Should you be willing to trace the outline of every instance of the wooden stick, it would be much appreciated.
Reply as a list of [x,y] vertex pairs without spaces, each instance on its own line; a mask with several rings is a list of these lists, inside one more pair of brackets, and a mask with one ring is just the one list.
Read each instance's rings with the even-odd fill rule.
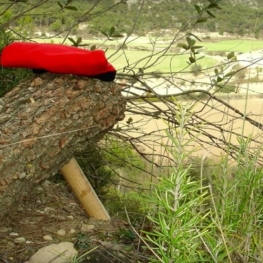
[[61,168],[61,172],[65,179],[67,181],[77,198],[83,206],[86,212],[89,217],[94,217],[98,219],[107,221],[110,220],[110,216],[103,205],[86,177],[77,162],[75,158],[72,158],[69,163],[65,165]]

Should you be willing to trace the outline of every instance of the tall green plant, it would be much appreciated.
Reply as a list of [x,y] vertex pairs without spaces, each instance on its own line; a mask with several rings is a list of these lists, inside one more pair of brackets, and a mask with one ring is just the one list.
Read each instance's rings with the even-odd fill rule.
[[[224,157],[221,161],[221,168],[218,175],[213,178],[217,181],[210,187],[212,204],[211,220],[215,226],[216,232],[210,235],[210,239],[206,240],[211,252],[216,259],[215,262],[263,262],[263,251],[261,246],[262,242],[262,225],[263,203],[262,187],[263,181],[263,169],[257,165],[257,160],[262,151],[261,147],[256,150],[253,159],[247,153],[251,146],[251,138],[245,139],[241,137],[238,139],[240,151],[235,169],[231,168],[232,166],[229,161],[228,156]],[[221,240],[221,244],[218,244],[218,240]]]
[[189,175],[191,166],[184,166],[192,152],[187,152],[186,148],[191,142],[184,127],[191,116],[190,107],[177,103],[178,111],[175,112],[178,123],[178,128],[171,130],[175,133],[166,132],[168,137],[172,143],[172,147],[167,149],[176,163],[170,176],[159,178],[159,183],[154,186],[155,190],[149,201],[153,208],[149,213],[148,218],[153,226],[153,232],[145,232],[146,236],[145,239],[155,256],[150,262],[162,262],[166,263],[177,262],[198,262],[203,259],[201,251],[201,238],[207,231],[206,221],[209,214],[209,210],[204,210],[204,205],[207,198],[207,192],[198,180],[193,180]]
[[[186,166],[192,153],[187,151],[187,147],[191,142],[184,128],[191,116],[191,109],[188,105],[184,106],[177,103],[178,112],[175,112],[178,128],[174,129],[170,127],[170,131],[167,135],[171,143],[168,150],[176,164],[169,177],[160,177],[158,184],[154,185],[154,193],[147,199],[149,208],[148,218],[153,227],[153,231],[145,232],[143,239],[154,255],[150,262],[178,263],[185,262],[213,262],[218,263],[263,262],[262,236],[263,200],[262,188],[263,184],[263,170],[257,163],[259,157],[262,153],[262,147],[255,148],[251,137],[246,138],[242,136],[238,138],[239,148],[238,157],[234,164],[228,155],[222,156],[216,168],[207,176],[209,180],[203,181],[203,168],[204,162],[200,162],[201,167],[199,177],[196,173],[192,179],[191,174],[191,165]],[[254,156],[249,155],[250,147],[254,147]]]

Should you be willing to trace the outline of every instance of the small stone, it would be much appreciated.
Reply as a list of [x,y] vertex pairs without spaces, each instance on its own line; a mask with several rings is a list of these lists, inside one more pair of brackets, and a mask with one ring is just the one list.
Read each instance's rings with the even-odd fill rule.
[[26,173],[24,172],[20,174],[19,174],[18,178],[21,179],[25,178],[26,177]]
[[67,216],[67,218],[73,220],[75,218],[71,215]]
[[48,235],[44,235],[43,238],[44,240],[49,241],[53,241],[53,240],[52,236]]
[[27,240],[26,243],[27,244],[33,244],[35,242]]
[[75,229],[70,229],[69,234],[73,234],[77,231]]
[[23,237],[17,237],[19,238],[15,238],[14,241],[15,244],[24,243],[26,242],[26,239]]
[[37,251],[30,259],[30,263],[45,263],[49,262],[56,263],[67,263],[71,262],[72,258],[77,255],[78,252],[75,249],[73,243],[67,242],[61,242],[63,243],[56,244],[52,244],[48,246],[42,248]]
[[8,235],[11,236],[18,236],[19,234],[15,232],[12,232]]
[[88,232],[94,229],[95,226],[93,225],[82,224],[81,228],[81,232]]
[[64,229],[61,229],[57,231],[57,235],[60,236],[65,236],[66,232]]

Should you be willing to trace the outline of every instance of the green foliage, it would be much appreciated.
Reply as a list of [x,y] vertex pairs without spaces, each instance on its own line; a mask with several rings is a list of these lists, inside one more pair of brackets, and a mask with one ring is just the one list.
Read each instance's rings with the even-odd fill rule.
[[109,187],[114,184],[116,184],[116,177],[114,173],[110,170],[107,168],[105,160],[103,159],[99,148],[93,145],[90,145],[85,151],[76,157],[77,160],[84,173],[88,179],[95,191],[101,199],[102,200],[104,199],[106,194],[109,190]]
[[[149,262],[177,263],[186,262],[216,262],[220,263],[231,262],[262,262],[262,225],[263,203],[262,187],[263,181],[263,169],[257,165],[257,159],[262,153],[262,146],[254,148],[252,137],[246,138],[241,136],[237,138],[240,149],[237,153],[237,162],[233,165],[228,156],[223,156],[217,165],[204,159],[195,159],[191,161],[192,165],[186,166],[189,161],[190,154],[186,149],[191,140],[185,138],[184,124],[189,113],[187,105],[181,107],[176,116],[180,126],[173,132],[170,126],[168,136],[173,144],[169,149],[176,163],[169,177],[161,177],[152,194],[146,198],[148,205],[148,219],[152,222],[153,231],[144,231],[142,238],[147,244],[153,255]],[[252,146],[254,150],[253,158],[247,154]]]
[[106,137],[103,143],[102,141],[99,146],[91,145],[82,153],[76,156],[77,161],[93,187],[97,194],[100,196],[101,200],[108,200],[108,192],[112,190],[112,186],[116,186],[119,182],[118,176],[116,172],[117,169],[122,168],[125,176],[131,179],[134,172],[137,174],[136,168],[143,168],[144,164],[140,157],[132,150],[131,146],[127,143],[122,142],[118,140],[113,137]]
[[[79,17],[88,18],[88,22],[89,26],[87,30],[90,33],[104,32],[108,37],[110,28],[117,28],[115,34],[121,32],[129,33],[132,26],[133,26],[133,33],[140,34],[153,30],[174,28],[186,30],[191,26],[191,22],[196,22],[196,28],[206,29],[212,31],[226,32],[239,35],[250,34],[255,34],[256,38],[262,36],[262,21],[259,19],[255,25],[255,19],[262,11],[263,6],[259,2],[258,9],[245,2],[234,4],[234,1],[203,1],[201,5],[198,1],[146,1],[142,6],[140,1],[127,4],[123,1],[116,2],[107,0],[98,1],[100,2],[83,0],[61,1],[50,0],[37,8],[37,16],[34,11],[27,12],[33,20],[35,25],[45,25],[45,27],[51,26],[57,19],[62,21],[62,25],[72,25]],[[10,1],[1,5],[0,10],[5,10],[10,2],[14,3],[6,12],[17,14],[24,11],[28,6],[28,1],[24,0],[18,1]],[[134,20],[140,14],[137,20],[137,24],[133,25]],[[21,22],[16,21],[16,26]],[[58,28],[56,23],[54,27]],[[96,8],[92,7],[96,4]],[[87,17],[83,16],[85,13]]]
[[61,3],[60,1],[57,1],[58,6],[61,8],[61,11],[64,11],[64,9],[72,10],[73,11],[77,11],[78,9],[78,8],[72,5],[69,5],[74,1],[72,0],[67,0]]
[[6,92],[10,90],[22,81],[32,76],[32,72],[30,70],[24,69],[13,69],[1,68],[0,71],[0,96],[3,96]]
[[184,148],[191,143],[191,139],[186,138],[187,134],[184,127],[191,115],[189,110],[190,105],[183,106],[181,103],[176,103],[179,109],[176,113],[176,118],[179,124],[178,128],[173,130],[173,135],[167,132],[168,139],[170,138],[172,145],[171,149],[167,148],[174,160],[176,164],[169,177],[160,177],[158,184],[154,185],[154,191],[152,195],[147,198],[148,202],[148,207],[154,207],[149,211],[148,218],[153,226],[153,231],[149,232],[145,232],[146,236],[144,239],[149,245],[154,256],[149,262],[181,262],[199,262],[203,258],[205,253],[201,251],[201,240],[207,231],[207,225],[206,221],[209,216],[209,209],[203,209],[203,205],[207,202],[207,189],[205,189],[200,181],[190,178],[190,170],[191,166],[186,167],[185,165],[192,152],[186,152]]
[[135,167],[142,168],[144,167],[144,163],[143,163],[141,158],[138,153],[135,152],[130,144],[117,139],[111,136],[109,136],[105,138],[105,139],[103,147],[103,157],[107,160],[107,164],[112,166],[116,168],[130,168]]
[[[211,176],[218,171],[218,169],[219,165],[217,160],[215,160],[207,158],[203,161],[200,157],[192,156],[187,161],[186,167],[187,169],[187,164],[190,168],[188,170],[189,177],[194,181],[198,181],[202,180],[202,185],[207,186],[213,181],[211,181],[212,177]],[[201,173],[202,174],[202,178],[200,178]]]
[[119,218],[125,220],[127,219],[127,216],[126,211],[127,211],[129,218],[132,223],[136,225],[141,224],[145,216],[145,210],[146,212],[145,203],[142,194],[132,191],[123,194],[119,192],[113,190],[107,194],[107,198],[105,200],[104,204],[107,210],[113,216],[111,217]]
[[156,255],[157,259],[150,262],[198,262],[197,259],[200,253],[200,245],[201,247],[200,237],[204,235],[206,231],[205,226],[203,229],[199,226],[203,224],[208,214],[200,214],[200,206],[204,203],[206,191],[200,194],[200,186],[198,181],[191,181],[189,178],[189,168],[180,171],[175,168],[173,172],[169,178],[161,178],[156,190],[155,195],[152,199],[156,206],[156,212],[151,212],[148,218],[154,226],[154,232],[145,232],[148,241],[152,244],[151,246]]
[[100,32],[108,38],[108,40],[110,40],[115,37],[123,37],[123,36],[120,32],[116,31],[115,27],[112,27],[110,28],[105,31],[102,31]]
[[62,23],[60,19],[58,19],[51,24],[50,25],[50,29],[55,32],[59,32],[62,28]]
[[72,45],[76,47],[81,46],[83,45],[81,45],[82,39],[81,37],[78,37],[76,40],[72,39],[74,38],[68,37],[68,39],[72,44]]

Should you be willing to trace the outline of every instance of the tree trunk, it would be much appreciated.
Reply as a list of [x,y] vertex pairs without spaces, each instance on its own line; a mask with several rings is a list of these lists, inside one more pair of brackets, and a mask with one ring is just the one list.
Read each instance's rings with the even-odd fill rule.
[[5,204],[13,201],[35,184],[54,174],[74,156],[76,152],[81,152],[88,144],[95,143],[120,120],[124,119],[125,101],[121,94],[121,89],[117,84],[103,82],[85,77],[51,74],[47,73],[35,77],[20,84],[7,93],[0,100],[0,214],[4,212]]

